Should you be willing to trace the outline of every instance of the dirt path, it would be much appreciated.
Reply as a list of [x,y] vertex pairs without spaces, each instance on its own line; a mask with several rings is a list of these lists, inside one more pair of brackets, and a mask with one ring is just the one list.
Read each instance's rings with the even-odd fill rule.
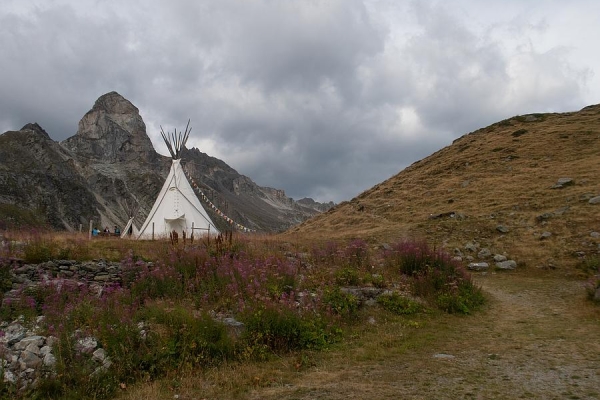
[[445,316],[430,324],[425,321],[419,329],[407,327],[410,332],[395,331],[372,340],[365,346],[344,354],[333,353],[322,358],[311,368],[301,373],[291,382],[258,389],[248,396],[254,399],[364,399],[370,398],[439,399],[541,398],[546,399],[600,399],[600,309],[585,300],[585,293],[580,282],[550,277],[536,278],[507,274],[478,275],[475,280],[489,294],[490,304],[486,310],[469,317]]

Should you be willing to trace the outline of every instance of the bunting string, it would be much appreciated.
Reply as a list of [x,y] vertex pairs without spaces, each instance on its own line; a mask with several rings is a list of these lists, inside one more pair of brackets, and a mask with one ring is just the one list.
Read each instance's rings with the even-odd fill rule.
[[226,222],[235,227],[239,230],[245,232],[256,232],[256,230],[251,229],[244,226],[236,222],[231,218],[229,217],[213,204],[200,188],[185,167],[183,169],[184,173],[188,180],[191,184],[192,188],[196,191],[201,199],[218,215],[223,218]]

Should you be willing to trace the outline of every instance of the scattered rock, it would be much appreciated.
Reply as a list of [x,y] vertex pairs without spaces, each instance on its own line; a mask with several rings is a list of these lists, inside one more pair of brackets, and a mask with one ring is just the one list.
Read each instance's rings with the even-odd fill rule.
[[544,213],[540,215],[539,214],[536,218],[536,221],[539,222],[545,221],[551,218],[552,217],[552,213]]
[[56,357],[51,353],[49,353],[45,355],[43,359],[43,365],[51,368],[55,366],[56,362]]
[[596,231],[592,232],[591,231],[590,236],[593,238],[600,238],[600,232],[594,232]]
[[75,347],[78,352],[85,353],[93,353],[96,348],[97,348],[98,344],[96,339],[92,337],[83,337],[85,338],[78,339],[75,345]]
[[547,231],[544,231],[540,236],[540,240],[542,240],[550,238],[552,235],[552,233]]
[[438,353],[433,355],[433,358],[440,359],[453,359],[456,357],[450,354]]
[[574,184],[574,180],[571,178],[559,178],[556,184],[555,184],[550,188],[555,189],[560,189]]
[[509,230],[506,226],[502,225],[498,225],[496,228],[497,231],[501,233],[508,233],[509,231]]
[[484,271],[488,269],[489,268],[489,264],[485,262],[478,262],[476,263],[470,263],[468,264],[468,268],[469,270],[478,271]]
[[487,248],[484,248],[480,250],[477,255],[479,259],[485,259],[491,256],[492,255],[491,251]]
[[92,354],[92,359],[97,362],[101,363],[107,358],[105,350],[102,348],[97,348]]
[[23,370],[28,368],[32,368],[34,369],[38,367],[42,364],[42,360],[39,356],[28,350],[23,350],[19,358],[19,362],[21,363],[21,369]]
[[475,242],[469,242],[464,245],[465,250],[466,250],[470,252],[475,252],[479,248],[479,244]]
[[370,287],[343,287],[339,289],[345,293],[355,296],[360,304],[372,305],[374,300],[383,293],[386,291],[380,288]]
[[556,216],[560,216],[567,212],[571,208],[568,206],[564,206],[566,207],[562,207],[554,211],[553,215]]
[[498,262],[495,264],[496,268],[496,269],[503,270],[512,270],[516,269],[517,265],[516,261],[514,260],[507,260],[505,261]]
[[597,197],[590,198],[588,202],[590,203],[588,204],[600,204],[600,196],[595,196]]
[[447,212],[434,214],[430,214],[429,219],[438,219],[447,217],[450,218],[454,218],[455,216],[455,212],[453,211],[449,212]]
[[503,255],[499,254],[495,254],[493,258],[495,262],[502,262],[507,260],[507,257]]

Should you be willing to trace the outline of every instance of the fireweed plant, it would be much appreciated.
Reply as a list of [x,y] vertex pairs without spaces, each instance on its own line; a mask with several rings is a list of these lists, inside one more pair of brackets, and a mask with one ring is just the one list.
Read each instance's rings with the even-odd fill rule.
[[[326,242],[301,251],[293,246],[262,238],[235,237],[231,242],[218,246],[209,240],[175,245],[158,241],[152,246],[129,242],[130,250],[122,250],[121,282],[103,286],[47,277],[3,300],[0,315],[5,322],[19,318],[38,324],[38,333],[58,338],[53,350],[57,360],[54,373],[20,396],[60,398],[110,398],[120,385],[157,377],[187,368],[212,366],[224,361],[243,361],[263,360],[284,352],[322,349],[343,338],[344,327],[363,322],[362,301],[345,288],[349,286],[385,288],[407,287],[430,306],[447,312],[470,313],[484,302],[480,288],[475,287],[466,271],[442,252],[431,250],[425,243],[404,241],[383,248],[373,248],[360,238],[346,243]],[[383,309],[398,315],[418,313],[426,307],[404,299],[399,292],[375,303]],[[103,373],[95,373],[98,366],[92,355],[78,348],[78,343],[85,338],[94,338],[112,362]],[[0,259],[0,283],[4,292],[10,288],[10,265],[7,258]],[[15,395],[14,389],[2,382],[0,395]],[[47,239],[41,244],[29,244],[33,250],[46,247]]]

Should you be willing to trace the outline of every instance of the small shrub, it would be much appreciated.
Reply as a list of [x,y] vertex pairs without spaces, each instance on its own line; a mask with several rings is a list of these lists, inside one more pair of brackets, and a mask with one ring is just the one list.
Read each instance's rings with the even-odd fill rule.
[[224,360],[232,358],[234,353],[234,344],[227,334],[226,327],[221,323],[212,319],[209,315],[205,314],[197,316],[190,310],[179,306],[167,309],[157,304],[149,307],[140,314],[141,318],[150,322],[152,334],[148,343],[143,344],[148,350],[141,365],[153,375],[162,371],[172,369],[178,369],[186,365],[194,365],[205,366],[216,365]]
[[600,272],[600,257],[596,256],[590,256],[592,257],[587,257],[582,260],[578,265],[578,268],[582,270],[585,274],[589,275],[590,274],[594,274]]
[[516,131],[514,131],[511,135],[511,136],[516,137],[522,136],[528,132],[526,129],[520,129]]
[[181,296],[184,292],[183,280],[180,274],[176,271],[174,267],[167,265],[159,264],[150,269],[146,266],[140,271],[140,275],[131,285],[131,291],[133,296],[140,299],[175,298]]
[[358,271],[354,267],[349,266],[343,267],[338,269],[335,274],[335,280],[336,284],[344,286],[347,285],[354,286],[360,284],[360,279]]
[[408,315],[417,313],[423,310],[421,304],[402,296],[396,293],[389,295],[383,295],[378,297],[377,302],[386,310],[391,312],[395,314],[404,315]]
[[54,245],[44,240],[40,239],[41,240],[35,240],[26,244],[23,249],[24,257],[25,263],[36,264],[52,260],[54,258]]
[[324,323],[317,317],[302,316],[288,309],[278,309],[271,307],[265,307],[252,311],[248,311],[240,317],[246,326],[242,339],[246,346],[246,353],[252,357],[265,358],[265,350],[276,352],[285,352],[293,350],[321,348],[331,342],[331,336],[328,332]]
[[449,313],[453,313],[470,314],[484,304],[485,300],[482,290],[474,285],[471,281],[464,280],[460,282],[454,287],[447,291],[443,291],[437,295],[436,302],[437,306],[442,310]]
[[384,276],[380,274],[369,274],[367,277],[367,281],[377,288],[385,288],[387,285]]
[[359,300],[355,295],[341,291],[339,287],[334,287],[326,290],[323,296],[323,302],[334,314],[349,318],[355,318],[359,308]]

